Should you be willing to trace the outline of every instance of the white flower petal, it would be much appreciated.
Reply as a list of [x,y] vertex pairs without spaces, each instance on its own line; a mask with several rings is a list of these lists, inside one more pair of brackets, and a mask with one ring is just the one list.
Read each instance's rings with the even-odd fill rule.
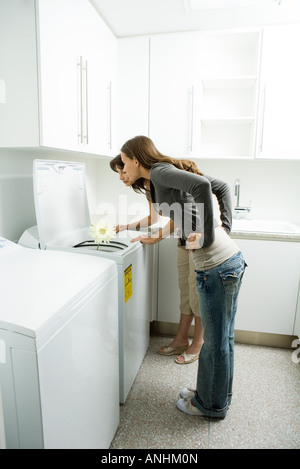
[[91,235],[94,239],[97,244],[104,243],[108,243],[113,239],[115,238],[115,228],[108,221],[104,220],[100,220],[95,223],[96,224],[91,225]]

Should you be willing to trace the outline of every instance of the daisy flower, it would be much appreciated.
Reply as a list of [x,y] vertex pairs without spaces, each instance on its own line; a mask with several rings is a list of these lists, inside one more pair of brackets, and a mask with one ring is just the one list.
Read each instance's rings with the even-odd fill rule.
[[103,243],[109,243],[114,237],[115,239],[115,228],[106,220],[100,220],[93,224],[91,226],[91,234],[93,238],[98,245],[97,249],[98,249],[100,244]]

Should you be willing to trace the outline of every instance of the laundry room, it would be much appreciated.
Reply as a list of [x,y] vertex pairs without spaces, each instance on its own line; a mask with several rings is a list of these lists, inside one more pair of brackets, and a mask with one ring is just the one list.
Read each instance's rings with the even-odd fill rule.
[[[0,448],[69,448],[124,449],[300,448],[299,416],[300,274],[300,154],[298,109],[300,105],[298,47],[300,39],[300,2],[296,0],[0,0]],[[195,267],[193,262],[180,280],[180,250],[199,261],[186,227],[178,222],[176,209],[192,199],[198,205],[198,190],[191,185],[196,177],[209,182],[209,205],[214,226],[226,235],[227,260],[242,251],[244,274],[234,323],[235,361],[232,405],[228,400],[219,415],[201,400],[198,373],[206,351],[201,317],[193,312],[190,292],[188,313],[183,312],[182,278],[201,287],[199,272],[213,270]],[[189,189],[171,173],[158,173],[158,163],[174,171],[187,168],[181,160],[188,161]],[[203,231],[191,228],[201,240],[210,238],[205,219]],[[150,163],[145,161],[142,146],[153,149]],[[92,232],[97,223],[102,223],[98,241]],[[97,397],[105,389],[105,403]],[[179,192],[187,194],[187,199],[179,199]]]

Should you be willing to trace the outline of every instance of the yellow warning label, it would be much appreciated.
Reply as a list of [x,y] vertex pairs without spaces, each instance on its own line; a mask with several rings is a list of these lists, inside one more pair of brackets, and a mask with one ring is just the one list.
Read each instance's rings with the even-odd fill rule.
[[124,286],[125,304],[128,300],[132,295],[132,263],[124,272]]

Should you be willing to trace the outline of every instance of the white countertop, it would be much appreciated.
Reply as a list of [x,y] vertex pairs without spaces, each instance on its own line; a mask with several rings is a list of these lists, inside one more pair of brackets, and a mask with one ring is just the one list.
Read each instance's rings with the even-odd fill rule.
[[234,219],[232,230],[230,235],[232,238],[249,239],[261,239],[277,241],[300,242],[300,222],[293,222],[277,220],[262,220]]

